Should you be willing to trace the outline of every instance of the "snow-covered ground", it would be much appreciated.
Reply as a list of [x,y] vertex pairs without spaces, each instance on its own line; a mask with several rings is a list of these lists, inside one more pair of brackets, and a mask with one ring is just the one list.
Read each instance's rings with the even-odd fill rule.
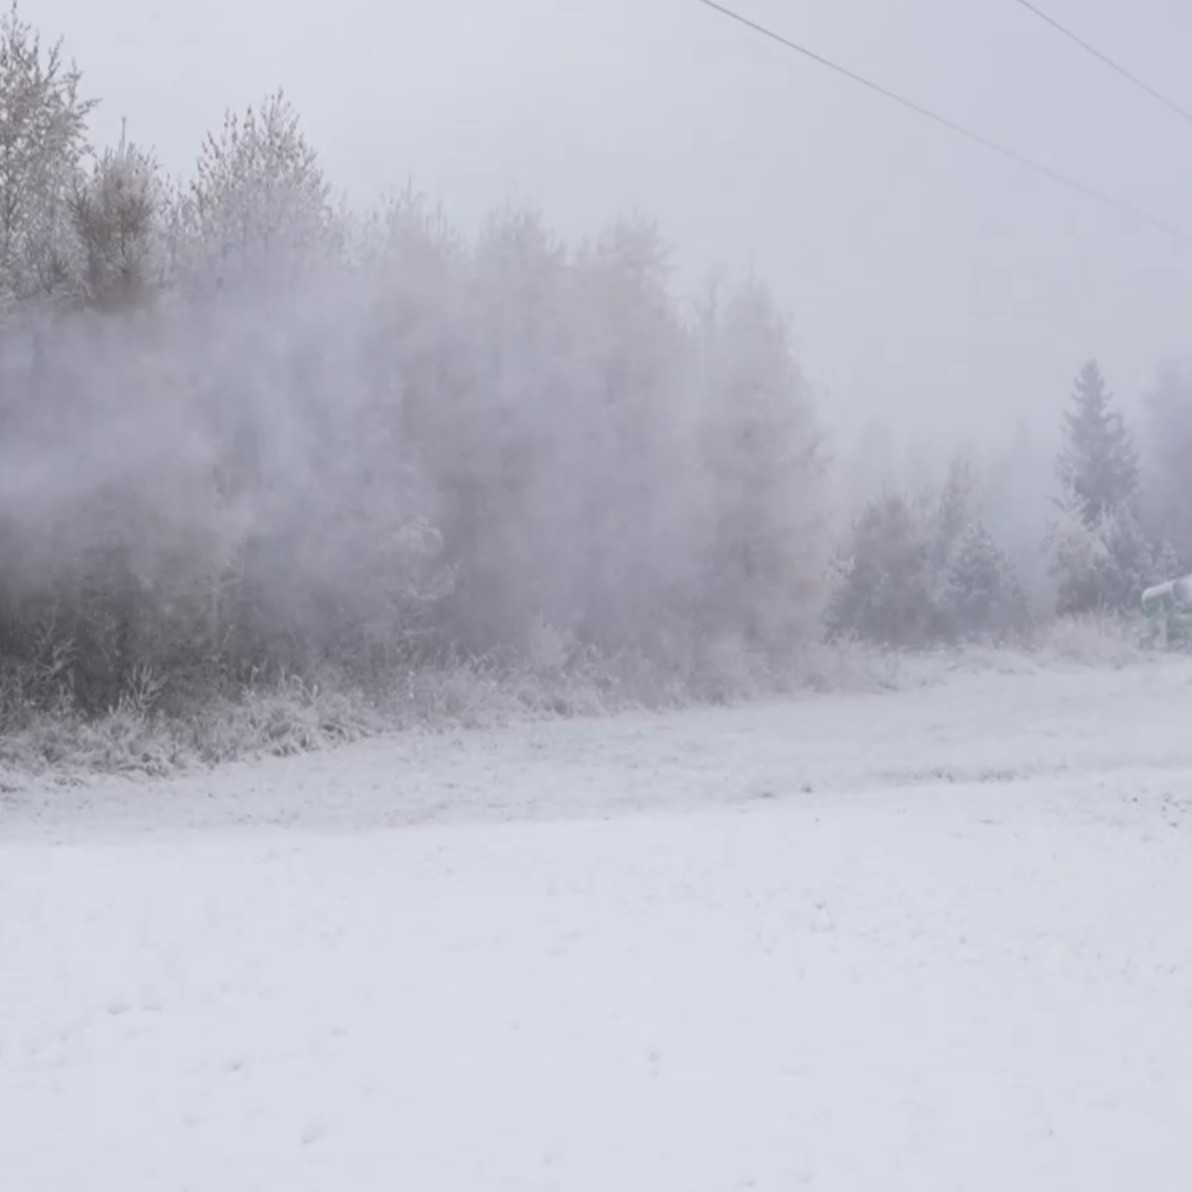
[[1011,664],[892,694],[826,696],[760,705],[378,740],[326,754],[239,766],[173,781],[21,786],[0,796],[0,1187],[18,1192],[176,1190],[610,1189],[1185,1190],[1192,1160],[1192,663],[1175,660],[1109,671]]

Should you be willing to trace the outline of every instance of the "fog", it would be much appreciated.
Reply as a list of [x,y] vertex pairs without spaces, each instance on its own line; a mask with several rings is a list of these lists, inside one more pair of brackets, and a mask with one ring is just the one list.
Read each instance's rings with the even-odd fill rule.
[[[770,282],[791,319],[796,348],[829,423],[851,431],[878,417],[901,432],[959,438],[997,430],[1021,415],[1046,432],[1081,360],[1096,354],[1124,403],[1134,403],[1163,357],[1183,353],[1191,313],[1188,249],[935,128],[724,20],[691,0],[548,0],[313,3],[309,0],[213,0],[200,6],[166,5],[157,0],[42,0],[31,14],[45,30],[62,32],[103,104],[95,117],[99,141],[113,143],[126,116],[131,134],[181,173],[226,107],[239,108],[284,85],[335,184],[359,200],[412,179],[472,228],[499,202],[530,202],[567,236],[591,235],[618,213],[640,210],[659,219],[684,274],[697,282],[711,269],[753,267]],[[799,0],[741,0],[741,11],[959,122],[1179,225],[1192,175],[1192,129],[1009,0],[861,0],[828,4]],[[1050,0],[1046,8],[1158,88],[1192,104],[1185,85],[1192,10],[1173,0]]]
[[[822,7],[755,3],[740,10],[1027,160],[1017,164],[697,3],[378,6],[209,5],[198,15],[131,3],[100,13],[59,1],[32,13],[10,9],[0,32],[0,620],[0,711],[63,699],[99,712],[136,690],[205,691],[329,669],[374,682],[417,667],[547,658],[556,669],[628,657],[682,690],[723,693],[725,672],[771,684],[827,638],[909,648],[979,639],[1023,642],[1056,616],[1129,615],[1145,586],[1192,565],[1183,465],[1192,450],[1192,369],[1187,368],[1187,246],[1180,237],[1182,144],[1192,128],[1011,0],[958,11],[932,2]],[[1164,87],[1191,19],[1154,7],[1144,53],[1137,10],[1130,34],[1055,7]],[[53,57],[59,31],[78,76]]]

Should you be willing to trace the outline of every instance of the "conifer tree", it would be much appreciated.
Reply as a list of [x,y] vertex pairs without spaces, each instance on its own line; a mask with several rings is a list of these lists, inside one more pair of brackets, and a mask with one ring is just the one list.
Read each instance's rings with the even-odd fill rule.
[[1139,472],[1137,457],[1132,437],[1121,416],[1114,406],[1101,370],[1095,360],[1088,360],[1075,381],[1071,407],[1065,415],[1066,443],[1059,457],[1059,473],[1066,505],[1078,513],[1086,525],[1093,526],[1105,516],[1133,510],[1138,496]]
[[1076,379],[1071,407],[1065,416],[1066,442],[1058,460],[1064,515],[1055,533],[1054,567],[1058,584],[1058,605],[1060,612],[1077,613],[1095,609],[1121,611],[1134,607],[1142,587],[1155,579],[1156,553],[1147,540],[1139,518],[1140,473],[1134,441],[1119,412],[1114,407],[1104,379],[1095,361],[1087,362]]
[[69,208],[81,254],[81,287],[85,303],[97,309],[111,311],[134,307],[146,299],[160,274],[158,222],[162,195],[155,160],[135,146],[123,141],[119,147],[104,153],[85,182],[77,187]]

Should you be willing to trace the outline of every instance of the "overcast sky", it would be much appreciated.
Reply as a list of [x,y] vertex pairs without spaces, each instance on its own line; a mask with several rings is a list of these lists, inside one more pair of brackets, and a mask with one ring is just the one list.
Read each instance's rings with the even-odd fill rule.
[[[216,0],[185,4],[146,0],[23,0],[22,12],[48,35],[62,34],[85,76],[85,93],[101,98],[96,139],[115,141],[124,115],[134,139],[153,146],[170,171],[185,172],[207,127],[280,85],[288,91],[335,184],[360,199],[413,180],[469,227],[496,203],[530,201],[567,236],[584,236],[621,211],[654,214],[673,245],[681,284],[692,287],[710,268],[752,269],[771,281],[791,317],[800,356],[832,421],[847,427],[881,415],[951,435],[1009,427],[1020,415],[1050,426],[1082,359],[1096,353],[1123,400],[1135,399],[1162,358],[1192,350],[1192,250],[961,141],[725,20],[694,0]],[[1192,231],[1192,127],[1142,95],[1009,0],[730,0],[742,12],[928,106]],[[1177,0],[1042,0],[1041,5],[1161,89],[1192,107],[1192,4]]]

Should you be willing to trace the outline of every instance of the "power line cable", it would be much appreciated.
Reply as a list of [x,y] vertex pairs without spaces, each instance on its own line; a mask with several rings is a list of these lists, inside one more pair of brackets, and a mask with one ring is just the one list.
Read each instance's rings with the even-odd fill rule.
[[1188,243],[1191,238],[1185,232],[1129,202],[1076,179],[961,124],[831,60],[726,6],[714,0],[696,0],[702,5],[770,40],[855,83],[897,104],[922,118],[1048,179],[1056,184],[1112,209],[1136,222],[1160,231],[1178,242]]
[[1192,111],[1175,101],[1146,82],[1120,63],[1097,48],[1029,0],[1014,0],[1021,6],[1135,86],[1192,125]]

